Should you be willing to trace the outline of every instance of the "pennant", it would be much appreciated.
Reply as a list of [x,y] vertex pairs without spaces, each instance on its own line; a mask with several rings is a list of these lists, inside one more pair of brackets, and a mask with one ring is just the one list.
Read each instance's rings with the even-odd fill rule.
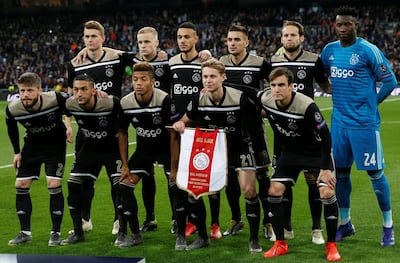
[[186,129],[181,135],[181,142],[180,153],[177,177],[177,186],[189,192],[197,199],[201,196],[212,194],[221,190],[226,185],[227,179],[227,150],[225,133],[221,130],[203,131],[198,128],[194,129]]

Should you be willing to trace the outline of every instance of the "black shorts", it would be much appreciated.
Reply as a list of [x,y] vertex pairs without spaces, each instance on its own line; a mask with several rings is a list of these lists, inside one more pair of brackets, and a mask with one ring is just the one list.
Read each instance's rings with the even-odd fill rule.
[[115,151],[106,151],[100,152],[86,151],[82,148],[77,155],[71,171],[71,175],[78,176],[83,176],[91,178],[96,181],[103,166],[105,166],[107,173],[110,177],[120,176],[122,164],[120,157],[119,152]]
[[277,181],[282,183],[288,186],[293,186],[296,184],[299,174],[303,171],[307,171],[308,173],[319,174],[320,166],[321,161],[319,157],[312,157],[314,156],[309,157],[301,155],[283,153],[277,161],[275,169],[271,179],[271,181]]
[[235,169],[236,171],[239,170],[244,169],[251,170],[255,170],[256,165],[254,155],[248,143],[244,141],[240,141],[238,142],[234,142],[230,144],[230,147],[228,144],[228,166]]
[[24,145],[24,146],[21,152],[22,157],[20,166],[17,170],[17,175],[16,173],[17,180],[22,180],[26,179],[37,180],[40,175],[41,165],[44,164],[45,172],[47,178],[57,179],[61,180],[64,173],[65,164],[66,144],[53,145],[55,144],[50,144],[48,145]]
[[136,174],[141,177],[145,175],[149,176],[154,174],[154,165],[157,163],[163,166],[164,172],[169,175],[170,169],[170,165],[171,161],[170,157],[170,153],[160,152],[159,153],[155,152],[139,151],[135,151],[131,157],[128,164],[131,172]]

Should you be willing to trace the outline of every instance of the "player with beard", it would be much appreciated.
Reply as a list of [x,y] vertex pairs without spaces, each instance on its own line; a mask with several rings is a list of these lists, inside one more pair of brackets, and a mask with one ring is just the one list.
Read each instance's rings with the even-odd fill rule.
[[[52,226],[48,243],[49,246],[56,246],[60,244],[60,226],[62,221],[64,206],[64,197],[62,191],[62,179],[64,171],[66,147],[66,128],[62,119],[65,109],[65,103],[66,97],[59,93],[52,92],[42,93],[41,86],[41,79],[36,73],[26,72],[21,75],[17,81],[19,89],[20,98],[15,100],[8,105],[6,109],[6,122],[8,130],[8,134],[14,151],[14,157],[13,164],[16,171],[16,209],[20,224],[20,233],[13,239],[8,242],[9,245],[17,245],[32,241],[31,225],[32,203],[31,201],[30,190],[33,180],[39,180],[41,165],[45,164],[45,169],[47,185],[50,196],[50,211]],[[20,148],[20,139],[18,126],[18,122],[26,129],[22,151]]]
[[[255,103],[258,101],[257,97],[257,93],[264,88],[264,83],[267,79],[270,67],[267,61],[261,57],[249,54],[247,50],[249,42],[247,29],[243,26],[234,24],[229,28],[227,38],[227,43],[229,55],[222,56],[220,60],[226,67],[226,84],[242,91]],[[254,147],[254,144],[261,144],[260,151],[255,153],[257,172],[257,178],[259,186],[259,197],[264,211],[263,222],[264,236],[269,239],[272,235],[272,227],[269,221],[268,212],[267,190],[269,186],[268,168],[270,161],[264,127],[264,122],[259,112],[258,116],[259,128],[259,137],[254,141],[249,141],[250,146]],[[231,223],[223,235],[226,236],[234,235],[243,228],[243,221],[241,215],[239,202],[240,196],[240,187],[234,172],[230,171],[234,175],[229,177],[228,184],[226,188],[226,192],[232,215]],[[257,105],[260,113],[262,105]]]
[[[78,75],[86,74],[92,77],[95,82],[95,88],[120,99],[121,95],[121,88],[125,67],[129,64],[129,60],[119,52],[114,50],[106,50],[103,46],[106,37],[104,27],[97,21],[90,20],[84,24],[83,37],[85,45],[85,51],[80,52],[86,52],[85,56],[78,54],[68,65],[68,78],[69,92],[72,92],[71,88],[73,84],[73,79]],[[82,223],[84,231],[91,231],[93,227],[90,214],[92,201],[94,193],[93,181],[86,180],[84,186],[86,190],[83,197],[84,201],[82,209]],[[116,189],[112,177],[112,171],[106,170],[111,186],[111,194],[114,210],[114,216],[112,234],[117,234],[119,226],[118,215],[119,213],[117,205],[118,193],[114,190]],[[76,137],[75,152],[79,152],[80,147],[83,142],[82,134],[78,131]],[[71,120],[67,119],[68,123]]]
[[[171,92],[171,79],[169,63],[169,56],[163,51],[157,51],[159,46],[158,33],[153,27],[142,27],[137,33],[137,41],[139,53],[127,52],[106,47],[102,47],[103,50],[112,54],[120,54],[122,61],[130,67],[141,61],[148,61],[154,68],[156,82],[155,82],[154,87],[162,90],[170,94]],[[146,218],[140,228],[142,233],[143,232],[151,231],[157,229],[157,222],[155,214],[155,199],[156,189],[155,178],[150,176],[144,176],[142,179],[142,197],[146,212]],[[171,228],[171,233],[176,233],[176,222],[173,210],[173,204],[170,184],[168,190],[170,200],[172,217]],[[80,65],[84,59],[88,56],[88,49],[84,48],[77,56],[77,62],[78,60]],[[209,51],[205,50],[199,52],[200,61],[210,57]],[[113,234],[116,234],[117,229],[116,225],[118,221],[114,222]]]
[[[118,115],[120,108],[119,100],[117,97],[110,95],[104,98],[97,97],[94,79],[87,75],[77,75],[73,81],[73,96],[66,101],[67,114],[74,117],[79,127],[82,137],[82,143],[75,155],[75,160],[68,181],[68,204],[74,227],[68,238],[62,241],[60,245],[67,245],[77,243],[85,240],[82,224],[81,217],[85,193],[84,192],[89,190],[84,185],[93,185],[97,179],[103,166],[104,166],[110,175],[114,191],[118,193],[121,164],[119,153],[117,133],[118,135],[117,125]],[[120,207],[118,197],[116,206]]]
[[[314,81],[318,83],[319,87],[324,91],[330,93],[331,89],[330,83],[325,74],[321,59],[318,54],[312,53],[303,49],[302,44],[305,39],[305,31],[303,25],[295,21],[284,21],[281,34],[281,41],[283,48],[280,52],[271,57],[271,66],[273,69],[279,67],[285,67],[291,70],[294,74],[293,91],[301,93],[313,99],[314,97]],[[308,168],[303,171],[308,187],[308,198],[312,219],[312,242],[315,244],[322,244],[325,242],[322,234],[321,225],[322,204],[319,195],[319,191],[315,182],[318,174],[314,173]],[[291,223],[291,213],[293,197],[292,187],[288,186],[286,189],[283,197],[286,216],[284,218],[289,220],[285,225],[285,238],[290,239],[294,238],[294,234]],[[280,145],[274,144],[274,163],[279,157]],[[274,242],[274,236],[270,239]]]

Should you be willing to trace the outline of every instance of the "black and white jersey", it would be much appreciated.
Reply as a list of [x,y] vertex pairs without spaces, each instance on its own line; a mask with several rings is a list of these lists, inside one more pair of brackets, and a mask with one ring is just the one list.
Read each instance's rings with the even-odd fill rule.
[[179,120],[183,116],[186,111],[186,107],[191,100],[201,91],[202,87],[201,67],[201,63],[198,57],[196,57],[190,61],[184,61],[180,53],[169,60],[169,64],[171,72],[172,84],[172,90],[171,94],[173,101],[173,105],[172,112],[174,120]]
[[[314,101],[304,94],[293,92],[292,100],[288,106],[283,109],[279,109],[269,90],[262,94],[261,100],[268,119],[274,132],[274,140],[278,140],[281,149],[276,149],[283,153],[294,155],[299,157],[292,160],[293,164],[302,165],[303,158],[312,157],[317,157],[320,162],[320,168],[333,169],[331,157],[331,142],[330,133],[326,122]],[[275,154],[279,157],[279,152]]]
[[109,152],[114,151],[118,151],[118,126],[117,128],[119,110],[120,108],[119,99],[111,95],[104,98],[96,98],[96,103],[93,109],[89,110],[85,110],[80,107],[76,99],[72,97],[67,100],[66,105],[68,115],[73,115],[79,127],[79,131],[82,136],[81,144],[79,151],[87,150],[94,151],[98,150],[99,153],[106,151]]
[[256,110],[253,104],[248,101],[248,97],[243,94],[245,93],[233,88],[223,86],[224,93],[219,105],[213,103],[207,92],[200,93],[197,98],[193,99],[188,106],[186,114],[187,114],[188,118],[196,122],[199,127],[211,129],[223,129],[226,133],[228,147],[230,151],[234,151],[235,147],[240,145],[240,142],[243,142],[249,133],[253,134],[256,127],[257,127],[255,118],[256,114]]
[[101,90],[107,93],[107,94],[115,96],[119,98],[121,97],[121,89],[123,78],[122,78],[125,71],[125,67],[130,64],[128,62],[128,57],[127,53],[120,54],[115,51],[104,51],[103,56],[97,61],[92,60],[88,57],[80,64],[76,64],[71,61],[68,65],[68,83],[69,87],[73,88],[73,79],[77,76],[82,74],[86,74],[90,76],[94,79],[96,89]]
[[[154,67],[155,78],[155,82],[154,87],[162,90],[169,94],[171,94],[171,76],[169,64],[169,58],[165,59],[159,59],[157,55],[152,60],[148,61],[146,61]],[[131,66],[136,64],[136,63],[145,61],[144,59],[140,58],[139,53],[135,55],[131,54],[132,58],[131,60],[132,64]]]
[[232,62],[231,55],[225,55],[220,58],[220,60],[225,66],[227,79],[226,82],[231,83],[238,85],[248,86],[253,88],[258,91],[263,89],[263,82],[268,79],[268,75],[270,71],[270,66],[268,62],[264,58],[247,53],[246,57],[238,64],[235,64]]
[[276,54],[271,57],[271,65],[273,69],[277,67],[286,67],[292,71],[294,75],[293,88],[294,91],[302,93],[311,98],[314,98],[314,80],[318,82],[323,83],[327,81],[327,77],[325,76],[322,62],[320,58],[317,54],[313,53],[303,50],[299,54],[294,60],[290,60],[285,54]]
[[169,132],[165,126],[170,125],[170,120],[171,100],[169,95],[165,92],[159,89],[153,89],[153,94],[150,102],[146,105],[141,105],[137,100],[134,91],[125,96],[121,100],[121,111],[119,123],[119,128],[126,131],[131,123],[136,130],[136,139],[137,143],[136,150],[152,152],[157,151],[170,152],[170,141]]
[[29,145],[32,146],[45,147],[48,145],[65,145],[66,137],[66,130],[62,116],[65,112],[65,106],[66,94],[51,92],[41,93],[40,100],[41,104],[39,110],[35,112],[28,111],[22,103],[20,98],[9,103],[6,109],[6,122],[8,129],[8,134],[14,150],[14,153],[20,153],[18,122],[26,129],[24,137],[25,146]]

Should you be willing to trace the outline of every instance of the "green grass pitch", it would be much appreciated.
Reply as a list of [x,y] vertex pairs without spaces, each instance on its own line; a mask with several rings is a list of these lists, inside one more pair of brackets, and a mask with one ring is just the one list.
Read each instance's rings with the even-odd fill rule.
[[[43,174],[39,181],[33,183],[31,190],[33,206],[32,224],[33,242],[15,247],[7,246],[8,240],[13,238],[19,232],[19,225],[15,210],[15,191],[14,187],[15,173],[11,165],[13,157],[12,148],[7,135],[4,114],[5,102],[0,102],[0,242],[0,253],[109,256],[128,257],[145,257],[147,262],[253,262],[325,262],[325,246],[311,244],[311,220],[307,200],[307,193],[304,177],[300,176],[297,185],[294,189],[293,222],[295,238],[288,241],[290,254],[274,259],[264,259],[261,254],[249,254],[248,249],[248,228],[247,221],[243,231],[233,237],[225,237],[219,240],[212,240],[209,248],[192,251],[174,251],[175,236],[169,233],[171,215],[168,200],[166,179],[161,168],[156,169],[157,192],[156,199],[156,215],[158,222],[158,230],[144,234],[144,244],[132,248],[122,249],[113,246],[115,236],[111,235],[113,217],[109,183],[103,170],[96,184],[96,191],[92,208],[93,232],[86,234],[86,242],[77,245],[53,247],[47,246],[50,228],[50,221],[48,203],[49,198]],[[392,248],[383,248],[379,245],[382,221],[378,206],[366,173],[357,171],[354,167],[352,175],[353,184],[352,203],[352,219],[356,229],[355,235],[337,245],[342,256],[342,262],[398,262],[399,244]],[[385,171],[391,186],[391,190],[394,224],[397,231],[400,206],[400,177],[399,139],[400,127],[400,97],[389,97],[380,107],[382,122],[381,133],[385,155],[386,167]],[[221,229],[225,230],[231,218],[224,191],[221,195],[221,212],[220,217]],[[330,121],[331,105],[331,98],[324,97],[315,99],[326,119]],[[68,193],[66,183],[73,159],[73,145],[69,145],[66,169],[64,177],[63,191],[66,199]],[[72,229],[71,219],[66,204],[62,228],[62,237],[66,238],[68,230]],[[135,190],[139,205],[139,219],[141,223],[144,219],[144,211],[141,196],[141,183]],[[260,228],[260,242],[265,252],[273,243],[263,238]],[[266,125],[267,135],[271,145],[272,139],[270,127]],[[134,149],[134,143],[130,148],[130,154]],[[242,197],[241,203],[244,211],[244,201]],[[196,237],[188,238],[189,243]],[[208,209],[208,201],[206,197],[206,206]]]

